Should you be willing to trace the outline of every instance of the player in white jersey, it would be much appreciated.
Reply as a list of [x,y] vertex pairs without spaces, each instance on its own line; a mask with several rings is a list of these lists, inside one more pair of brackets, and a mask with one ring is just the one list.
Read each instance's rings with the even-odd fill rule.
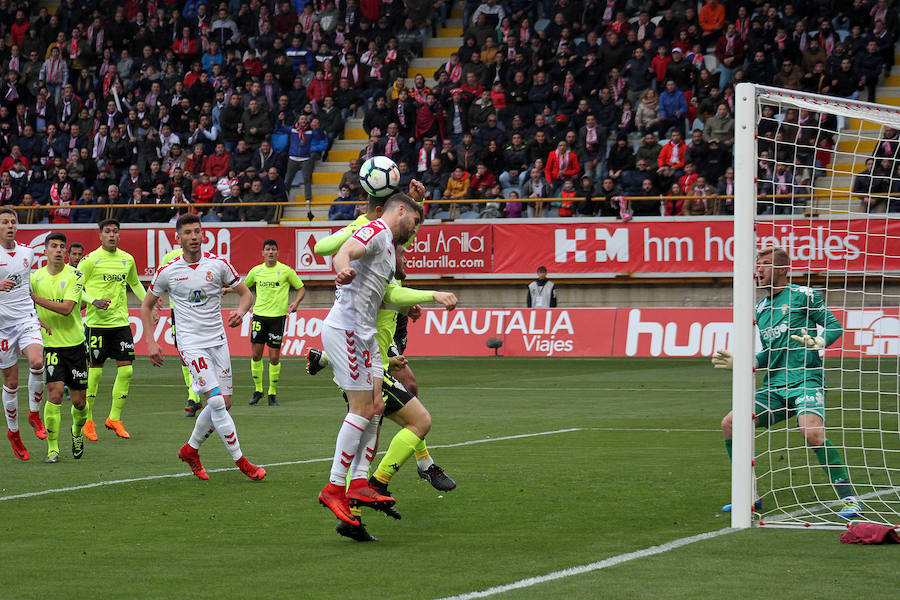
[[[394,499],[376,492],[369,484],[366,476],[356,477],[358,473],[367,473],[376,448],[378,427],[384,407],[381,393],[382,363],[375,335],[377,314],[381,306],[387,285],[393,277],[396,264],[394,245],[406,242],[414,233],[423,218],[422,207],[406,194],[395,194],[387,200],[382,217],[363,226],[341,247],[333,262],[336,273],[336,300],[323,325],[322,340],[338,385],[347,392],[349,408],[337,436],[335,453],[328,483],[319,495],[319,501],[343,521],[352,525],[359,525],[359,521],[350,511],[350,505],[383,509],[393,507]],[[352,469],[354,476],[346,490],[347,474]]]
[[16,211],[3,207],[0,211],[0,365],[3,380],[2,399],[8,427],[8,437],[16,457],[22,460],[29,460],[29,454],[21,439],[18,423],[18,356],[21,352],[28,359],[30,371],[28,382],[29,404],[29,421],[39,439],[46,439],[48,435],[40,416],[40,409],[43,396],[43,344],[39,320],[31,297],[30,276],[35,259],[33,249],[15,241],[18,225]]
[[[180,216],[175,225],[184,253],[159,269],[142,304],[141,317],[146,331],[153,331],[152,311],[159,298],[168,293],[178,323],[191,324],[178,330],[178,350],[191,371],[193,388],[198,395],[208,394],[206,405],[197,416],[194,428],[189,440],[177,454],[200,480],[210,478],[200,462],[198,448],[213,431],[217,431],[239,469],[253,480],[261,480],[266,474],[265,470],[252,464],[243,456],[233,420],[228,411],[233,390],[230,354],[221,312],[222,288],[230,288],[240,296],[240,306],[228,315],[229,327],[238,327],[253,304],[253,296],[231,265],[224,259],[202,251],[203,234],[200,219],[195,215]],[[148,340],[148,353],[155,367],[163,364],[162,348],[150,336]]]

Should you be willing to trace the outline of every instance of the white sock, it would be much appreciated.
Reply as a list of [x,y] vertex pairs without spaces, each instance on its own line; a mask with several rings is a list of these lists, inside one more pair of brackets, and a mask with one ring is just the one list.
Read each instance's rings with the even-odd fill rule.
[[238,461],[243,456],[241,450],[234,422],[226,408],[225,400],[221,394],[209,397],[208,403],[212,424],[215,429],[219,434],[231,456],[234,461]]
[[202,444],[211,434],[214,430],[212,424],[210,407],[207,405],[198,413],[193,431],[189,439],[188,444],[195,449],[199,449]]
[[351,480],[362,478],[368,480],[370,466],[377,450],[378,432],[382,417],[382,415],[375,415],[370,421],[362,435],[359,444],[357,454],[351,466],[350,475]]
[[352,413],[347,413],[337,436],[335,453],[330,474],[330,482],[341,487],[345,486],[348,471],[355,458],[362,437],[370,421],[360,415]]
[[434,462],[430,455],[426,458],[421,460],[417,460],[417,467],[422,470],[425,471],[434,464]]
[[18,388],[14,389],[11,389],[6,386],[3,386],[2,391],[2,399],[5,411],[8,429],[14,432],[18,431],[17,406],[18,405],[17,394]]
[[29,408],[31,412],[39,412],[43,398],[44,384],[43,380],[44,370],[42,366],[40,369],[30,369],[28,382],[29,400]]

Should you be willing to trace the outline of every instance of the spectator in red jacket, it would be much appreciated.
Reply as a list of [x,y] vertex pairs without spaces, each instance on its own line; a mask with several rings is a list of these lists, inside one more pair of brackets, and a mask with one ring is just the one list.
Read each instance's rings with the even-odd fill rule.
[[331,81],[325,80],[325,75],[323,70],[320,69],[315,72],[315,78],[311,81],[307,87],[307,96],[316,111],[322,106],[325,96],[333,96],[333,87]]
[[557,146],[557,149],[549,154],[546,162],[545,171],[545,176],[547,180],[554,188],[554,194],[557,193],[562,186],[564,180],[568,178],[576,178],[580,172],[581,168],[576,154],[568,149],[568,144],[564,141],[560,141]]
[[220,142],[216,144],[214,154],[206,157],[203,169],[209,175],[212,180],[217,180],[228,173],[231,157],[226,151],[224,143]]
[[670,134],[670,141],[664,145],[658,156],[658,167],[662,168],[665,165],[669,165],[675,171],[676,177],[681,177],[685,162],[685,156],[687,149],[686,145],[682,139],[682,134],[677,128],[673,128]]
[[182,28],[182,35],[173,41],[171,48],[175,55],[184,66],[188,65],[197,57],[197,42],[192,36],[190,27],[186,26]]
[[479,163],[476,169],[476,173],[472,176],[469,189],[471,197],[476,198],[480,198],[484,197],[486,193],[496,182],[496,177],[487,167],[484,163]]

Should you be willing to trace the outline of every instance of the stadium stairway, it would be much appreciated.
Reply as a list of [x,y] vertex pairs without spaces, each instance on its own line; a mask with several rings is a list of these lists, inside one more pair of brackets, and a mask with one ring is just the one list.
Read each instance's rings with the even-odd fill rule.
[[[847,119],[842,130],[828,173],[816,180],[816,194],[831,191],[840,194],[846,194],[851,190],[855,174],[860,173],[865,167],[865,161],[874,151],[877,142],[878,126],[871,122],[863,122],[858,119]],[[876,103],[900,107],[900,44],[896,47],[895,64],[889,76],[885,78],[876,91]],[[831,199],[827,198],[815,201],[813,215],[855,213],[859,214],[863,212],[860,200],[848,197]]]
[[[343,175],[348,169],[348,162],[359,155],[360,150],[366,145],[368,137],[362,127],[362,111],[358,110],[359,115],[346,120],[343,138],[335,140],[328,154],[328,160],[320,162],[316,165],[313,175],[312,198],[314,202],[332,202],[338,195],[338,185]],[[433,83],[432,75],[462,44],[463,27],[462,18],[462,8],[458,7],[453,9],[444,27],[437,30],[437,36],[426,40],[422,58],[413,59],[409,66],[407,76],[408,84],[418,74],[422,74],[428,83]],[[282,222],[308,222],[306,206],[291,206],[286,208]],[[314,220],[326,220],[329,206],[321,205],[313,207]],[[299,202],[304,202],[303,185],[291,189],[290,197]]]

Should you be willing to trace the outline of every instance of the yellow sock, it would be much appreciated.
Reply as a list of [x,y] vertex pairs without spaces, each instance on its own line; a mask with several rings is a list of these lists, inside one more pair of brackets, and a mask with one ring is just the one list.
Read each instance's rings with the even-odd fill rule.
[[407,428],[403,428],[393,437],[386,453],[379,464],[374,475],[377,480],[387,485],[392,477],[409,458],[414,452],[416,447],[422,440]]

